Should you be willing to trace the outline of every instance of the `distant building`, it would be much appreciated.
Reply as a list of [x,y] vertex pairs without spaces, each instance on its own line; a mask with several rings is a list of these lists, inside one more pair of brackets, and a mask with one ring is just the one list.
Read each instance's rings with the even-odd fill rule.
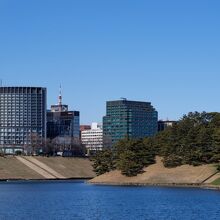
[[0,87],[0,149],[7,154],[13,154],[17,151],[23,151],[27,152],[30,147],[34,145],[42,145],[46,137],[46,99],[47,93],[46,88],[36,87]]
[[175,121],[173,121],[165,120],[167,121],[159,120],[158,123],[158,132],[164,131],[166,128],[171,127],[178,122]]
[[91,125],[80,125],[80,130],[81,132],[86,130],[90,130],[91,129]]
[[80,141],[81,139],[81,135],[82,131],[90,130],[91,129],[91,125],[80,125]]
[[63,141],[70,142],[74,141],[79,142],[80,136],[80,112],[78,111],[69,111],[68,109],[68,105],[63,105],[62,102],[62,96],[60,91],[59,100],[59,101],[57,105],[53,105],[51,106],[51,110],[48,110],[47,115],[47,137],[51,139],[58,138]]
[[158,128],[157,124],[158,118],[158,113],[155,109],[150,102],[129,101],[125,99],[121,100],[115,101],[107,101],[107,110],[106,115],[103,119],[103,130],[104,146],[112,146],[121,139],[126,137],[131,138],[141,138],[145,137],[154,136],[157,132]]
[[90,155],[96,153],[98,151],[102,150],[103,146],[103,131],[101,126],[96,123],[92,123],[91,129],[89,130],[85,130],[81,132],[81,140],[82,144],[86,147],[87,151],[87,154]]

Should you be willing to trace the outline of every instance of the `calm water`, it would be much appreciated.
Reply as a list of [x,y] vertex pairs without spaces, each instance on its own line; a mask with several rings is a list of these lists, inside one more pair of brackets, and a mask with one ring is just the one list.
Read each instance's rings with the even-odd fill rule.
[[92,219],[103,220],[107,219],[118,220],[123,219],[128,220],[133,219],[137,220],[142,219],[151,220],[167,219],[165,220],[180,219],[190,219],[201,220],[220,219],[220,191],[182,188],[150,187],[127,187],[105,186],[97,186],[89,185],[82,181],[74,182],[27,182],[5,183],[0,183],[0,219],[23,219],[38,219],[42,220],[59,219]]

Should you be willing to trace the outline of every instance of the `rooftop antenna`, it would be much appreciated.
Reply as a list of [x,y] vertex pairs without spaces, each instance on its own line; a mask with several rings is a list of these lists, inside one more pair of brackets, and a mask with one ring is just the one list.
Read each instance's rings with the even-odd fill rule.
[[58,101],[58,105],[61,106],[62,104],[62,94],[61,83],[60,85],[59,94]]
[[127,98],[122,97],[119,99],[123,99],[121,100],[125,101],[127,100]]
[[1,78],[0,80],[0,87],[4,86],[3,85],[3,82]]

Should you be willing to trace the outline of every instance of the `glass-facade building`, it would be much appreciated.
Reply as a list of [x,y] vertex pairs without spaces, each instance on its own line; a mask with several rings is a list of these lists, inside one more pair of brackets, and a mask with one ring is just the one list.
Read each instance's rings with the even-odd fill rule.
[[26,146],[31,146],[34,142],[39,141],[43,142],[46,137],[46,95],[47,93],[46,88],[36,87],[0,87],[0,149],[6,153],[13,154],[17,150],[24,150]]
[[51,139],[53,139],[57,137],[66,137],[72,138],[76,141],[79,141],[80,137],[80,112],[78,111],[74,111],[56,112],[48,111],[47,114],[47,137]]
[[158,121],[158,113],[155,109],[150,102],[129,101],[125,99],[126,100],[110,101],[107,102],[107,109],[106,116],[103,117],[103,135],[104,147],[108,147],[113,145],[121,139],[126,137],[131,138],[140,138],[153,136],[157,133],[158,127],[157,123]]
[[80,112],[78,111],[69,111],[68,109],[68,105],[63,105],[62,102],[62,97],[61,92],[59,96],[59,101],[57,105],[52,105],[50,110],[47,111],[47,137],[52,140],[53,139],[58,138],[64,142],[69,142],[70,144],[73,140],[74,141],[79,144],[80,136]]

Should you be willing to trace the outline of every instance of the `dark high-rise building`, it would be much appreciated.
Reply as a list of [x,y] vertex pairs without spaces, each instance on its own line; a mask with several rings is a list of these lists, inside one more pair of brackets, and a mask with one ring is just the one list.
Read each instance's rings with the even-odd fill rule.
[[8,154],[12,154],[18,150],[25,151],[30,146],[37,143],[42,144],[44,139],[46,138],[46,88],[36,87],[0,87],[0,147],[4,152]]
[[63,105],[62,102],[62,98],[61,93],[60,91],[59,100],[59,101],[57,105],[52,105],[51,108],[52,109],[47,112],[47,137],[51,139],[53,139],[57,137],[64,141],[69,142],[69,143],[74,140],[78,142],[79,142],[80,136],[80,112],[78,111],[69,111],[68,109],[68,105]]
[[158,120],[158,113],[155,109],[150,102],[129,101],[125,99],[124,100],[112,101],[107,101],[107,110],[106,115],[103,119],[103,129],[104,147],[111,146],[121,139],[125,137],[132,138],[141,138],[145,137],[154,136],[157,132],[158,128],[157,124]]

